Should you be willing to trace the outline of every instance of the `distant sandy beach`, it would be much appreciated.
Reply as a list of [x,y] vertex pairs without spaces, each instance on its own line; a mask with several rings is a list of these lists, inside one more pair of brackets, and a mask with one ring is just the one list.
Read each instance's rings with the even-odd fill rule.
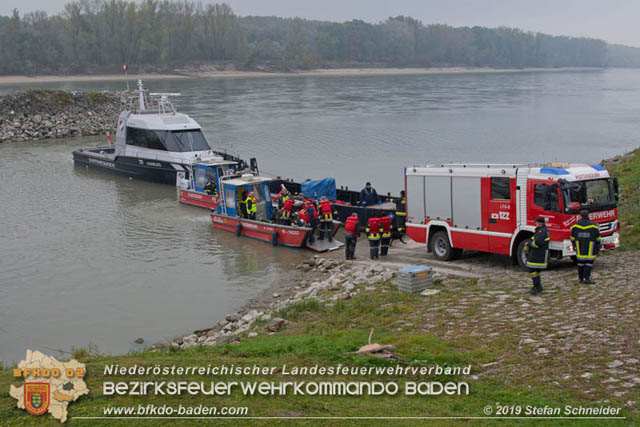
[[[502,69],[475,67],[448,67],[444,68],[352,68],[330,69],[318,69],[305,71],[283,72],[235,71],[214,71],[167,74],[146,73],[142,74],[128,74],[127,80],[141,79],[145,80],[162,79],[214,78],[270,77],[313,76],[356,76],[379,75],[407,75],[440,74],[487,73],[511,73],[539,71],[566,71],[593,70],[602,68],[540,68]],[[60,82],[91,81],[113,81],[124,80],[124,74],[97,74],[95,75],[58,75],[24,76],[14,75],[0,76],[0,84],[18,84]]]

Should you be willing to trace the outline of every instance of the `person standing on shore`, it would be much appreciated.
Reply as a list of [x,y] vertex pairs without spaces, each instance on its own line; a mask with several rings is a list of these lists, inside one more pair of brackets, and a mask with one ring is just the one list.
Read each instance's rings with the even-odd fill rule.
[[600,248],[600,233],[598,225],[589,219],[589,212],[586,210],[580,210],[581,219],[571,227],[571,239],[573,248],[576,253],[579,282],[585,284],[596,284],[591,279],[592,268]]
[[536,227],[535,232],[528,244],[529,250],[527,256],[527,265],[533,284],[530,294],[534,295],[542,292],[543,290],[541,283],[540,271],[547,268],[548,258],[548,250],[550,238],[547,228],[545,224],[545,219],[540,217],[536,219]]
[[355,259],[355,253],[357,241],[360,233],[360,225],[358,216],[355,212],[345,220],[345,255],[347,260],[351,260]]
[[380,218],[381,226],[381,241],[380,256],[387,256],[390,244],[392,234],[391,233],[391,229],[392,221],[390,216],[384,216]]
[[379,258],[379,250],[381,234],[381,229],[380,218],[374,217],[368,219],[368,225],[366,230],[368,237],[370,248],[370,256],[371,260]]
[[400,198],[392,199],[392,202],[394,202],[396,207],[395,210],[395,227],[396,238],[402,241],[402,237],[405,232],[405,226],[407,213],[406,208],[406,194],[403,189],[400,193]]

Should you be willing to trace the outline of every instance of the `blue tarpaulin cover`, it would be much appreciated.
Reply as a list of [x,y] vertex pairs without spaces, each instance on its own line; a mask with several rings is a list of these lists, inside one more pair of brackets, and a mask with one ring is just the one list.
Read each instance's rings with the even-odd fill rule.
[[316,180],[309,180],[301,183],[301,188],[303,196],[313,199],[319,199],[323,196],[330,200],[337,200],[336,189],[336,184],[334,178],[329,177],[324,179]]

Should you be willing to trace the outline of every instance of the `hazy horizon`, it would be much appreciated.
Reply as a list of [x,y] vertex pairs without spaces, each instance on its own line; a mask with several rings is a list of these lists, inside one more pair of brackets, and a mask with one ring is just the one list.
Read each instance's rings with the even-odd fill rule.
[[[327,0],[321,2],[305,0],[226,0],[236,14],[242,16],[275,16],[289,18],[298,17],[306,19],[341,22],[359,19],[369,22],[380,22],[391,16],[406,15],[419,20],[426,24],[438,23],[456,26],[512,27],[530,31],[550,34],[603,39],[609,43],[640,47],[640,27],[637,23],[637,18],[640,14],[640,2],[632,0],[613,0],[607,3],[596,0],[510,0],[422,0],[399,0],[392,3],[381,0],[351,0],[347,1]],[[41,9],[51,15],[61,13],[67,0],[4,0],[0,6],[0,15],[9,15],[14,8],[22,14]],[[217,3],[214,1],[202,1],[202,3]]]

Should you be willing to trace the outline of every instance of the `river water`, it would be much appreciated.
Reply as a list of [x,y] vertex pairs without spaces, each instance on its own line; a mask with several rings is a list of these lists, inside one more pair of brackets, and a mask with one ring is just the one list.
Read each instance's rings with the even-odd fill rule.
[[[73,167],[71,156],[73,148],[103,144],[103,137],[6,144],[0,146],[0,360],[20,360],[26,348],[48,350],[96,345],[103,352],[118,354],[136,348],[133,339],[143,336],[148,344],[215,323],[272,282],[286,279],[286,271],[307,254],[213,230],[206,211],[177,204],[175,188],[125,179]],[[640,145],[640,70],[589,70],[515,73],[349,76],[307,76],[160,80],[145,82],[152,91],[182,92],[176,104],[200,123],[212,146],[245,157],[257,156],[261,172],[300,179],[334,176],[339,184],[358,189],[369,179],[380,192],[398,192],[403,183],[402,170],[407,165],[446,162],[502,162],[578,161],[593,163]],[[85,90],[122,89],[122,82],[107,81],[0,86],[0,93],[39,87]]]

